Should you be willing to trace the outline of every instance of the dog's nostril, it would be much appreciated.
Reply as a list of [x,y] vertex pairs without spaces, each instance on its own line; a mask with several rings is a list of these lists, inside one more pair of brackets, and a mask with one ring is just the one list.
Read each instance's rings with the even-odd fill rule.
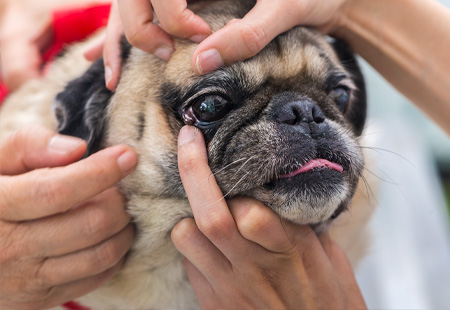
[[322,111],[318,106],[314,106],[312,111],[312,115],[315,123],[321,123],[325,121],[325,118]]
[[295,125],[301,122],[301,118],[302,118],[300,114],[296,109],[292,109],[292,112],[287,116],[290,116],[283,120],[283,122],[289,125]]
[[298,101],[290,102],[282,106],[278,110],[278,121],[290,125],[298,125],[302,123],[323,123],[325,120],[322,110],[316,105],[308,100]]

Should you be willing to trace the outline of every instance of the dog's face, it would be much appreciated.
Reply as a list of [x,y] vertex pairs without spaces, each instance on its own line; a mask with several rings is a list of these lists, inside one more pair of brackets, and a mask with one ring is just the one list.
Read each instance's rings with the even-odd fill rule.
[[[285,219],[302,224],[316,224],[326,222],[345,210],[355,190],[363,168],[363,160],[356,138],[363,130],[366,107],[364,87],[361,75],[352,54],[342,42],[331,43],[315,30],[297,27],[278,37],[259,54],[251,59],[231,65],[204,76],[196,76],[192,70],[190,59],[196,44],[181,40],[177,42],[177,50],[170,61],[166,63],[136,49],[127,47],[123,49],[124,68],[119,86],[115,94],[104,88],[102,63],[98,62],[81,78],[72,82],[58,97],[55,110],[60,124],[60,132],[79,136],[88,140],[91,151],[110,144],[123,142],[134,146],[140,155],[140,162],[137,170],[125,184],[126,192],[143,195],[185,197],[177,170],[176,149],[176,138],[181,127],[185,124],[196,126],[204,135],[207,145],[210,166],[219,185],[227,197],[242,195],[253,197],[264,203]],[[212,3],[196,5],[197,12],[215,28],[221,27],[230,19],[243,16],[250,5],[234,2]]]

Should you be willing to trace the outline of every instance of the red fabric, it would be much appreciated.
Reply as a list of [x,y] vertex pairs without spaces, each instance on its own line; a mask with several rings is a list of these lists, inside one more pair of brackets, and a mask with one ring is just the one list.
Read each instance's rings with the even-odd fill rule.
[[52,15],[53,19],[53,28],[54,34],[52,46],[43,54],[43,60],[46,62],[51,61],[61,50],[65,44],[69,44],[73,42],[80,41],[107,24],[110,8],[110,4],[103,4],[99,5],[94,5],[87,7],[64,9],[54,11]]
[[0,108],[5,98],[7,97],[8,93],[8,89],[7,89],[6,85],[2,84],[0,84]]
[[[52,20],[54,34],[52,43],[49,49],[42,55],[44,63],[50,62],[55,58],[65,45],[73,42],[80,41],[84,39],[97,30],[107,24],[110,8],[110,4],[94,4],[94,5],[56,10],[52,14]],[[0,107],[8,94],[7,86],[0,82]]]
[[74,301],[70,301],[62,305],[62,307],[67,309],[68,310],[91,310],[90,308],[83,306],[78,303]]

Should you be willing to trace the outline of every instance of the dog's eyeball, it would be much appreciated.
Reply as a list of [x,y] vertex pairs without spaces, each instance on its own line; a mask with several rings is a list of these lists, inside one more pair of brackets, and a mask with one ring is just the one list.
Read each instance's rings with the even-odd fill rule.
[[231,107],[228,100],[222,96],[216,95],[208,95],[200,97],[198,100],[196,100],[192,106],[192,108],[197,119],[202,122],[213,122],[221,119],[230,111]]
[[340,86],[335,88],[331,91],[331,95],[333,99],[336,103],[341,112],[345,112],[347,108],[350,98],[350,91],[348,88]]

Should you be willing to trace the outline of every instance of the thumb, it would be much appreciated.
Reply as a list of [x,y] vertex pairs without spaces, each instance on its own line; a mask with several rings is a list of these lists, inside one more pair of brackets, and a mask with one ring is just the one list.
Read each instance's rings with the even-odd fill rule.
[[[258,53],[278,35],[290,29],[298,23],[292,10],[284,5],[279,5],[278,1],[265,0],[259,0],[250,12],[246,14],[243,19],[237,19],[230,21],[227,25],[210,36],[201,43],[194,52],[192,60],[192,66],[197,74],[206,74],[224,65],[228,65],[234,62],[250,58]],[[279,18],[283,15],[283,19]]]
[[20,130],[16,132],[0,142],[0,175],[15,175],[27,172],[38,168],[64,166],[80,159],[85,152],[87,147],[85,142],[78,138],[60,135],[45,128],[37,125],[33,125]]

